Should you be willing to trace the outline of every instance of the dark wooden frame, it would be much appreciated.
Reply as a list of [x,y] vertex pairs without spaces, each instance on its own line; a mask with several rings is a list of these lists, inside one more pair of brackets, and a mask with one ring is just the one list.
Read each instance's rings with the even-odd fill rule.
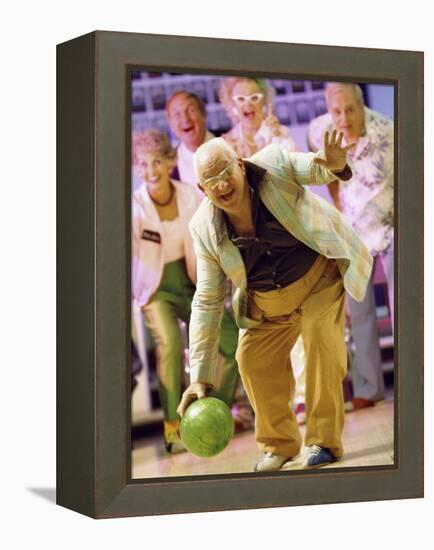
[[[423,54],[419,52],[379,50],[107,32],[98,31],[58,45],[58,250],[57,503],[96,518],[406,498],[423,497]],[[130,480],[130,340],[130,270],[130,257],[129,116],[129,84],[126,77],[131,66],[208,74],[254,74],[277,78],[328,79],[393,84],[395,88],[396,156],[396,298],[395,393],[398,405],[395,409],[395,464],[391,467],[374,467],[286,473],[250,474],[140,480]]]

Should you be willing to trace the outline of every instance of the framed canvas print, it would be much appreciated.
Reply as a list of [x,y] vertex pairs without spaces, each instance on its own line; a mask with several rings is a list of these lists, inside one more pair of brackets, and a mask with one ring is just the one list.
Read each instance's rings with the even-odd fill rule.
[[57,501],[61,505],[96,518],[420,497],[423,493],[423,53],[96,31],[58,46],[58,244]]

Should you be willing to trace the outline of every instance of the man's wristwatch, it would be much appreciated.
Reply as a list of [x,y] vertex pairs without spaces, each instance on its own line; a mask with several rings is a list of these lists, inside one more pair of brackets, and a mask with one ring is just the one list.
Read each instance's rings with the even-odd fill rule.
[[346,164],[343,170],[335,171],[330,171],[334,174],[341,180],[343,181],[347,181],[351,179],[353,174],[351,169],[349,165],[347,164]]

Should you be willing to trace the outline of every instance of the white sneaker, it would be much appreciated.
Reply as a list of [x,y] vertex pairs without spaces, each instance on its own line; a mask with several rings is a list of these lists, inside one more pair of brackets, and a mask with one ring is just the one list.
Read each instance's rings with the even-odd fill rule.
[[262,472],[275,471],[280,470],[285,463],[292,459],[289,457],[275,454],[268,452],[263,454],[261,458],[258,462],[254,467],[254,472]]

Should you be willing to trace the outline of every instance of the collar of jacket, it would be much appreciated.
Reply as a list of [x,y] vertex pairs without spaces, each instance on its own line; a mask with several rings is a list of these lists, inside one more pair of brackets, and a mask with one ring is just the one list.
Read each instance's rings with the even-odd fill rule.
[[[263,168],[247,160],[243,160],[246,171],[247,182],[250,188],[257,191],[266,174],[267,171]],[[229,220],[226,213],[213,205],[213,213],[212,224],[215,229],[218,244],[220,244],[223,238],[228,235]]]

